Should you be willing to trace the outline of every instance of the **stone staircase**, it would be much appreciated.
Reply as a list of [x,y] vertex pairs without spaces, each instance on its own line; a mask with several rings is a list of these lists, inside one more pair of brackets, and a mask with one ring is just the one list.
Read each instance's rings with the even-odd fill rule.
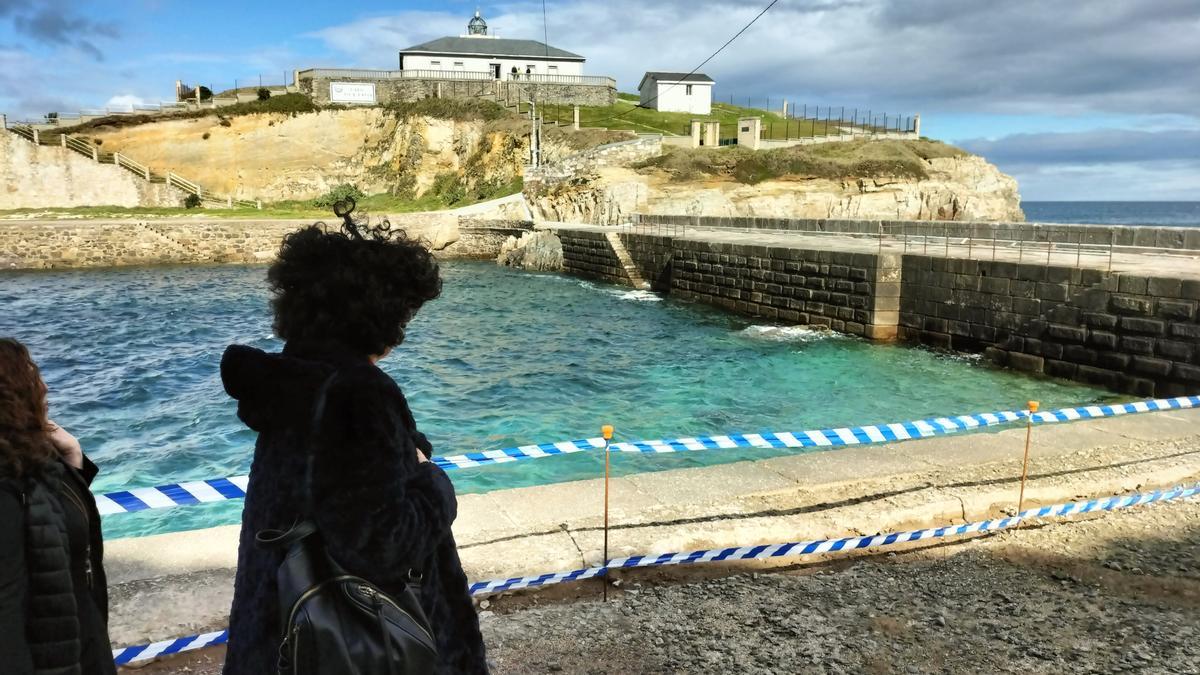
[[150,183],[166,184],[198,197],[202,206],[232,208],[236,206],[262,209],[260,201],[239,200],[229,196],[222,196],[172,172],[168,172],[164,175],[153,172],[146,166],[121,153],[102,151],[100,147],[81,138],[58,130],[40,130],[31,126],[18,124],[6,126],[8,131],[36,145],[53,147],[58,146],[89,158],[100,164],[110,164],[131,172]]
[[640,271],[628,251],[618,232],[606,232],[605,236],[625,271],[629,279],[632,286],[637,289],[646,290],[650,290],[651,286],[642,276]]

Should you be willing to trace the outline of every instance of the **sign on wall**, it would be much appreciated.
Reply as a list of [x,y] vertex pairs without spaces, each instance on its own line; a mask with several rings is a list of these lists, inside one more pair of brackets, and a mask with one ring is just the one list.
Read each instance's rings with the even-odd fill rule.
[[330,82],[330,101],[338,103],[376,104],[376,98],[375,83],[358,83]]

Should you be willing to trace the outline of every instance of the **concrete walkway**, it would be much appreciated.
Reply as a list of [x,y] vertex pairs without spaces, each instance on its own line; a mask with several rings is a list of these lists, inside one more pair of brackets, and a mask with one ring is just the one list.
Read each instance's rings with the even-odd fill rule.
[[[963,522],[1014,511],[1025,432],[1019,428],[996,433],[980,433],[904,443],[799,454],[781,458],[628,476],[612,480],[611,556],[817,539]],[[1200,411],[1173,411],[1035,428],[1031,481],[1026,493],[1027,506],[1200,481]],[[108,542],[106,556],[113,598],[112,636],[115,646],[132,645],[224,627],[231,598],[239,528],[222,528]],[[601,562],[603,481],[590,480],[462,496],[455,532],[468,576],[475,581],[568,570]]]

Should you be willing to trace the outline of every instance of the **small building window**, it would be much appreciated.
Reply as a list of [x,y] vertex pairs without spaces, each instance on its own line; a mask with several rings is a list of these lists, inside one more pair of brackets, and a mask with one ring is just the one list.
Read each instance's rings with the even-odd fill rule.
[[554,65],[549,65],[548,69],[551,74],[556,74],[558,71],[558,66]]
[[460,61],[456,61],[455,63],[454,61],[454,68],[459,69],[465,68],[464,67],[464,62]]
[[430,67],[440,69],[441,67],[441,61],[439,60],[433,60],[431,61],[430,62]]
[[693,93],[693,85],[686,85],[685,88],[685,94],[690,97]]
[[526,71],[531,73],[533,72],[537,72],[537,68],[536,64],[527,64],[526,69]]

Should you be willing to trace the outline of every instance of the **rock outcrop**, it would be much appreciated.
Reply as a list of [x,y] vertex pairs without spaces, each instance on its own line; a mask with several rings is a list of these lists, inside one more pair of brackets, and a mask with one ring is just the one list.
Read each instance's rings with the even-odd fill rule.
[[535,271],[562,271],[564,263],[562,241],[552,232],[544,230],[524,233],[519,239],[511,235],[503,244],[497,260],[499,265]]
[[663,175],[621,167],[601,167],[566,181],[527,185],[526,196],[536,216],[542,220],[612,224],[627,222],[632,213],[683,215],[922,220],[954,220],[1023,221],[1017,182],[979,156],[928,159],[927,178],[864,178],[840,180],[794,177],[771,180],[752,185],[712,177],[689,181],[675,181]]

